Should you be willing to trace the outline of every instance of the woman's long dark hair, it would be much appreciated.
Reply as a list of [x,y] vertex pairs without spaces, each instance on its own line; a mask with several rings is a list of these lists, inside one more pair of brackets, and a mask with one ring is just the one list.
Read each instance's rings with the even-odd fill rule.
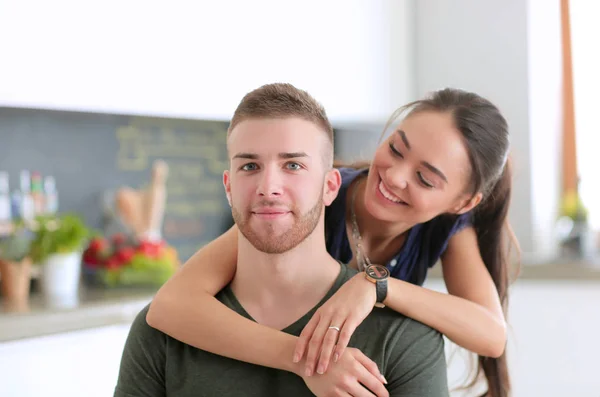
[[[507,219],[511,197],[512,183],[511,165],[508,158],[509,146],[508,124],[497,107],[477,94],[457,89],[446,88],[432,93],[429,97],[410,103],[395,111],[386,124],[382,136],[402,113],[408,112],[407,117],[418,112],[430,111],[448,113],[453,116],[455,126],[461,133],[468,151],[472,170],[469,191],[474,195],[480,192],[484,195],[481,202],[473,211],[473,224],[482,258],[496,286],[505,316],[507,316],[511,248],[518,250],[518,244]],[[482,371],[487,381],[488,391],[482,396],[495,397],[505,397],[509,395],[511,387],[505,351],[499,358],[479,356],[477,373],[466,387],[474,387]],[[354,163],[355,168],[368,167],[368,162]]]

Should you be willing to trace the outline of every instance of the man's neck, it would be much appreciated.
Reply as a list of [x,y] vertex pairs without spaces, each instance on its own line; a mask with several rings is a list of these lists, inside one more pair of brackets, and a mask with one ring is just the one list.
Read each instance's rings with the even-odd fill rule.
[[280,254],[267,254],[256,249],[243,235],[239,234],[237,270],[231,285],[232,290],[237,299],[247,312],[259,323],[278,329],[282,329],[294,323],[317,305],[332,287],[340,271],[340,265],[326,251],[324,236],[314,233],[290,251]]

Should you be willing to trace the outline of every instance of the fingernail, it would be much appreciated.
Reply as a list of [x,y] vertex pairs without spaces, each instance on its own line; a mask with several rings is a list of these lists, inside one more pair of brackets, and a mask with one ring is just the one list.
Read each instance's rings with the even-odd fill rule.
[[339,354],[337,353],[335,353],[334,356],[333,361],[336,362],[337,362],[339,358]]
[[380,376],[384,384],[387,384],[388,383],[385,377],[381,374],[380,375]]
[[322,375],[324,372],[324,366],[322,365],[320,365],[317,370],[317,373]]
[[310,377],[312,374],[312,370],[310,368],[306,368],[305,372],[305,376]]
[[299,354],[295,353],[293,357],[293,361],[294,363],[298,363],[300,360]]

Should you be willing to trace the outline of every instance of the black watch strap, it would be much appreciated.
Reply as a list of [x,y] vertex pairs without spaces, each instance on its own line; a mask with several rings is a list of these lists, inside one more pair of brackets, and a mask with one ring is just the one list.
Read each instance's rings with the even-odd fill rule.
[[384,266],[376,264],[368,266],[365,270],[365,274],[368,280],[374,283],[376,288],[376,301],[375,306],[380,307],[384,307],[383,301],[386,299],[388,291],[388,278],[390,274],[389,270]]
[[376,302],[379,303],[383,303],[387,296],[388,288],[388,280],[386,279],[384,280],[380,280],[376,281]]

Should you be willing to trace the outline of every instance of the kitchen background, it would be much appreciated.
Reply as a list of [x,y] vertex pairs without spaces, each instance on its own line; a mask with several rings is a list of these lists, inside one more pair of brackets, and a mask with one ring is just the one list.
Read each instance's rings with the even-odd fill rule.
[[[4,259],[0,274],[3,285],[0,318],[0,396],[112,396],[123,345],[132,320],[166,278],[198,248],[228,228],[232,223],[221,185],[222,170],[227,166],[224,143],[228,120],[243,94],[265,83],[284,80],[308,91],[324,104],[336,130],[336,157],[349,160],[371,156],[386,120],[394,109],[440,87],[451,86],[477,91],[499,105],[511,125],[515,181],[510,220],[522,248],[522,273],[513,285],[509,313],[510,331],[508,353],[515,396],[598,396],[600,388],[596,358],[600,353],[600,270],[597,233],[600,228],[600,190],[593,174],[598,167],[595,110],[599,62],[594,37],[599,37],[600,6],[594,2],[572,1],[565,19],[565,0],[446,1],[438,0],[313,0],[295,3],[268,0],[207,2],[77,1],[0,0],[0,229]],[[447,343],[451,387],[463,381],[469,362],[463,352]],[[69,255],[70,248],[89,233],[95,233],[84,254]],[[444,292],[438,265],[425,286]],[[33,263],[19,255],[24,241],[36,246]],[[73,272],[56,274],[57,262],[72,262]],[[22,229],[10,219],[18,213],[28,220]],[[130,242],[121,232],[133,229],[137,238]],[[101,257],[108,246],[116,250],[112,257]],[[570,37],[562,30],[568,18]],[[578,188],[569,196],[568,186]]]

